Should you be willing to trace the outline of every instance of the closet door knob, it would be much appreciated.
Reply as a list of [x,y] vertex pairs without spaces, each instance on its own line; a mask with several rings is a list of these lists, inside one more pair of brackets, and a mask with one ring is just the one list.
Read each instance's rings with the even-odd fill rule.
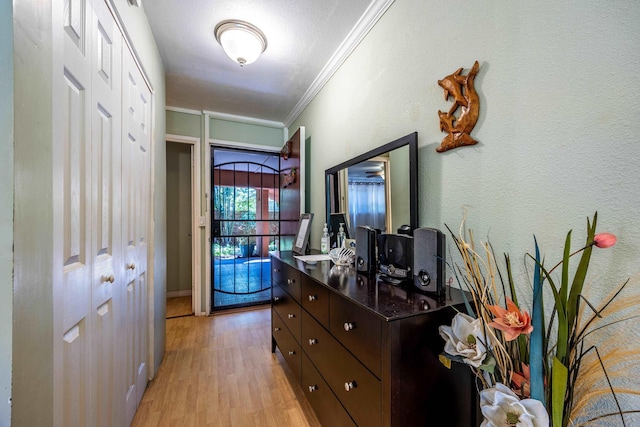
[[136,269],[135,268],[135,263],[131,262],[133,263],[127,264],[127,269],[132,270]]
[[355,328],[355,324],[351,322],[345,322],[343,326],[344,326],[345,331],[348,331],[346,332],[353,330]]
[[105,282],[114,283],[115,279],[114,275],[112,273],[111,275],[102,277],[102,281]]
[[351,382],[346,382],[344,386],[345,386],[345,391],[348,392],[353,389],[356,388],[357,385],[356,385],[355,381],[349,381]]

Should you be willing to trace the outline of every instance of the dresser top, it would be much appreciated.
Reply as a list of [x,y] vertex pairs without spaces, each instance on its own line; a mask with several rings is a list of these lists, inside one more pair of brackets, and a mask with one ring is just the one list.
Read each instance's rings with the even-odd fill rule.
[[446,298],[438,300],[428,295],[413,290],[411,286],[404,285],[400,286],[391,284],[377,277],[369,277],[358,273],[354,266],[341,266],[335,265],[330,261],[319,261],[314,264],[308,264],[303,261],[296,259],[291,251],[275,251],[270,254],[303,273],[334,292],[338,293],[389,321],[423,314],[439,310],[445,307],[464,304],[463,292],[457,288],[447,287]]

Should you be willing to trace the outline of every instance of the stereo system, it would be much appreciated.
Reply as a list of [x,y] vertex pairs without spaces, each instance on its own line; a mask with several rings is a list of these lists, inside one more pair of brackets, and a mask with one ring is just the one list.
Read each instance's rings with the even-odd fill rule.
[[407,280],[411,278],[411,271],[413,263],[413,237],[408,235],[400,234],[382,234],[378,236],[379,268],[381,274],[389,278],[403,280]]
[[413,235],[403,234],[378,234],[372,227],[358,226],[356,230],[356,266],[358,272],[370,276],[379,271],[381,278],[393,284],[410,283],[420,291],[441,296],[445,295],[446,255],[446,236],[439,230],[432,228],[420,228],[413,230]]
[[370,276],[374,276],[377,270],[376,243],[377,233],[375,229],[367,226],[358,226],[356,229],[356,263],[357,271]]
[[417,288],[426,292],[434,293],[439,296],[444,295],[445,291],[444,282],[446,271],[446,261],[445,254],[446,236],[438,230],[433,228],[419,228],[414,231],[414,249],[413,266],[414,284]]

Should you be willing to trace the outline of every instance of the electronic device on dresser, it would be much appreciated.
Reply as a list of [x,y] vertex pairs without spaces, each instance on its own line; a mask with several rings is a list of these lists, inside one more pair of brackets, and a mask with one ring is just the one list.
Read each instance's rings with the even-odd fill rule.
[[398,234],[380,234],[378,237],[378,247],[379,269],[382,277],[388,279],[393,283],[397,282],[412,280],[413,253],[413,237],[408,235]]
[[434,293],[438,296],[442,296],[446,293],[444,283],[446,271],[446,237],[439,229],[425,228],[414,229],[413,238],[414,249],[413,258],[413,280],[415,287],[424,292]]
[[377,234],[376,230],[368,226],[358,226],[356,229],[356,266],[358,272],[371,276],[375,275],[377,270],[376,245]]

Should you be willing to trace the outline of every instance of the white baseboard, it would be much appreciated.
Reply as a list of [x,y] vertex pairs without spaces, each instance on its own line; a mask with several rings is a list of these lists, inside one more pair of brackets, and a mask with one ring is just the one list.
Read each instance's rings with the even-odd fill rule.
[[191,296],[192,294],[192,290],[182,290],[178,291],[171,291],[166,293],[166,297],[169,298],[182,297],[187,296]]

